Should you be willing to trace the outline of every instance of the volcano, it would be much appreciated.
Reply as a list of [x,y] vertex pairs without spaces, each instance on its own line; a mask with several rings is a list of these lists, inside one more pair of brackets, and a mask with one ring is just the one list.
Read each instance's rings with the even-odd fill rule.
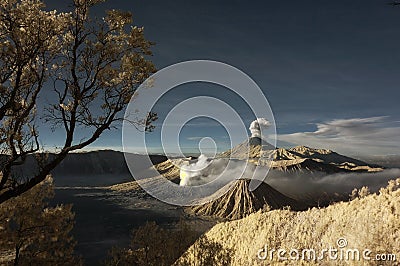
[[275,150],[275,147],[269,143],[258,137],[250,137],[250,138],[234,147],[233,148],[222,153],[217,157],[229,157],[233,159],[239,159],[243,160],[255,158],[259,158],[261,155],[263,151],[274,150]]
[[[305,210],[306,206],[287,196],[279,192],[269,185],[263,182],[253,191],[249,191],[249,186],[250,180],[246,179],[241,179],[234,181],[233,187],[232,187],[224,194],[220,197],[218,197],[214,200],[202,205],[190,207],[187,212],[202,216],[209,216],[218,218],[234,220],[235,219],[240,219],[250,214],[262,209],[274,210],[275,209],[281,209],[288,207],[293,210]],[[232,186],[232,183],[227,185],[228,186]],[[225,191],[224,188],[220,190]]]

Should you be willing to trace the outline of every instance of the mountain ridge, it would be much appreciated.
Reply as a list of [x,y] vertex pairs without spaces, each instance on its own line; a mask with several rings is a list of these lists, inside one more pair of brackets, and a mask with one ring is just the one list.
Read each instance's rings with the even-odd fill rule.
[[275,147],[264,140],[254,141],[254,137],[247,140],[224,152],[221,153],[216,157],[221,158],[231,158],[235,159],[248,160],[256,164],[267,165],[274,169],[285,171],[296,171],[300,170],[315,171],[319,171],[328,173],[349,172],[373,172],[382,171],[384,168],[378,165],[366,163],[366,162],[343,155],[328,149],[318,149],[305,146],[298,146],[290,148],[281,148]]

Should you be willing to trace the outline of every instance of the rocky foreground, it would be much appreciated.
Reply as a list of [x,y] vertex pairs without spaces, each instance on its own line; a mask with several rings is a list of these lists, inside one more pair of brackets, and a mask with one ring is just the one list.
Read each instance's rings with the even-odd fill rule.
[[[259,211],[242,219],[217,224],[203,236],[219,245],[219,253],[227,253],[231,259],[230,265],[377,265],[375,254],[386,254],[387,258],[391,254],[400,255],[400,179],[390,181],[386,188],[382,188],[378,194],[367,195],[366,190],[360,190],[353,201],[336,203],[326,208],[314,208],[301,212],[295,212],[287,210]],[[175,263],[179,266],[182,261],[189,264],[195,265],[201,245],[200,239]],[[346,256],[351,256],[347,251],[357,249],[359,253],[359,260],[356,253],[350,259],[329,259],[327,253],[323,255],[323,249],[329,249],[344,250]],[[286,259],[279,259],[276,252],[279,248],[287,252],[280,254]],[[369,259],[364,259],[362,253],[367,249],[371,251],[368,255]],[[384,265],[397,265],[398,256],[396,261],[386,261]],[[313,249],[316,253],[306,253],[303,257],[303,250]],[[215,260],[213,265],[225,265]],[[289,253],[293,248],[298,251],[299,255],[295,252]]]

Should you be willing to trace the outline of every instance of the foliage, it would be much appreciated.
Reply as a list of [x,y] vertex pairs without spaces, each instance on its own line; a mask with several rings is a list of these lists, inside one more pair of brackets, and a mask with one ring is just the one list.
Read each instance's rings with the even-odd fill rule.
[[[0,4],[0,146],[2,154],[8,155],[1,157],[0,164],[2,175],[0,182],[0,203],[19,195],[39,183],[66,157],[69,152],[81,149],[97,140],[103,132],[112,128],[123,119],[121,112],[129,102],[139,84],[155,71],[153,64],[147,59],[151,54],[150,48],[152,44],[144,38],[144,28],[132,26],[132,15],[127,12],[110,10],[102,20],[90,17],[90,10],[102,0],[72,0],[71,12],[46,11],[43,2],[39,0],[3,0]],[[38,170],[30,176],[16,176],[13,170],[16,166],[24,164],[27,156],[35,153],[40,149],[37,125],[38,114],[45,114],[41,118],[54,129],[59,128],[65,131],[65,141],[54,156],[48,157],[36,154],[38,161]],[[151,112],[147,117],[130,117],[129,121],[139,128],[150,131],[153,127],[151,123],[158,117]],[[45,91],[48,99],[54,100],[42,108],[37,103],[37,99]],[[78,138],[76,132],[80,128],[85,128],[86,136]],[[52,87],[53,95],[48,91]]]
[[363,198],[369,195],[370,193],[370,191],[368,187],[364,186],[360,189],[354,188],[349,196],[350,196],[350,200],[353,200],[357,198]]
[[196,266],[219,265],[230,265],[232,260],[231,253],[231,249],[225,249],[222,244],[219,243],[210,239],[205,235],[203,235],[196,241],[189,251],[184,254],[182,258],[178,259],[174,265],[179,266]]
[[62,205],[54,207],[48,207],[47,200],[53,196],[53,190],[52,181],[49,176],[47,179],[31,190],[0,205],[0,254],[0,263],[18,265],[77,265],[81,264],[80,260],[73,255],[73,250],[75,243],[70,234],[73,227],[74,214],[72,213],[70,205]]
[[181,220],[174,229],[166,229],[162,228],[154,222],[149,222],[137,229],[133,230],[130,246],[127,248],[113,248],[110,253],[110,258],[104,264],[109,265],[170,265],[184,253],[191,244],[198,238],[199,234],[190,228],[186,223]]

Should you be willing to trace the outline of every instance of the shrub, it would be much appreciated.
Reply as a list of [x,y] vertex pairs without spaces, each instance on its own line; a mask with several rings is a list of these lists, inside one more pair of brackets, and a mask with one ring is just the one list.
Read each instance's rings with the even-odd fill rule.
[[47,200],[53,197],[54,193],[52,179],[48,176],[44,181],[27,192],[19,196],[0,204],[0,263],[4,264],[25,265],[77,265],[81,264],[80,259],[74,256],[73,251],[75,243],[70,233],[73,227],[74,215],[71,210],[72,205],[61,205],[54,207],[48,207]]

